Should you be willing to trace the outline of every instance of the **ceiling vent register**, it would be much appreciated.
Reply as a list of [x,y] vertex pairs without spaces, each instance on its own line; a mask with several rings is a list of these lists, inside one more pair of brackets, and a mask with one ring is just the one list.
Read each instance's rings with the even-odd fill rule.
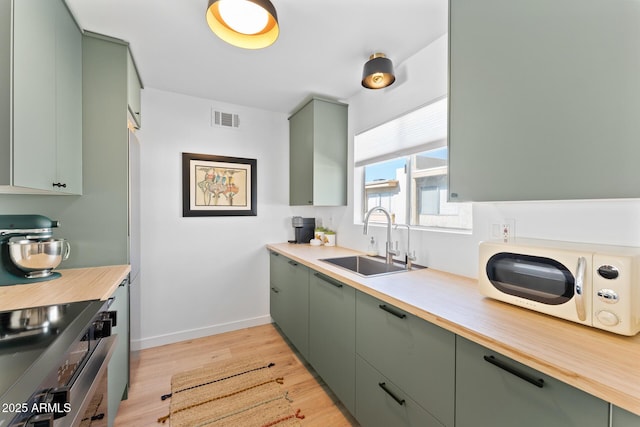
[[212,109],[212,126],[215,127],[234,128],[238,128],[240,122],[238,114],[223,112]]

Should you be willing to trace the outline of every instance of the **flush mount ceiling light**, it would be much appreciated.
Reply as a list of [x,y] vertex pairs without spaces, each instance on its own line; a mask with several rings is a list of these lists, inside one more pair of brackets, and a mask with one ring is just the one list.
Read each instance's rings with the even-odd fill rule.
[[364,65],[362,81],[362,86],[371,89],[380,89],[388,86],[394,83],[395,78],[392,61],[386,57],[384,53],[374,53]]
[[279,28],[276,11],[270,0],[209,0],[206,15],[207,22],[211,30],[224,41],[238,47],[249,49],[258,49],[267,47],[274,43],[279,34]]

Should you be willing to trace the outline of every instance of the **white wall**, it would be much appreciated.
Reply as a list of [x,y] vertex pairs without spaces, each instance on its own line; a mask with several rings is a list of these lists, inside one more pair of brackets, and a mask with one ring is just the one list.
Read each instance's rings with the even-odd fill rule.
[[[132,291],[132,344],[134,348],[144,348],[269,322],[268,258],[265,243],[291,239],[290,213],[288,203],[288,124],[287,115],[149,89],[143,91],[143,128],[137,133],[141,144],[141,289]],[[257,159],[257,216],[241,217],[182,217],[182,185],[181,152],[188,152]],[[239,129],[214,128],[209,125],[212,105],[221,110],[240,114],[241,125]]]
[[[286,115],[149,89],[143,92],[144,127],[139,133],[142,163],[142,265],[140,294],[132,302],[132,335],[134,348],[144,348],[269,322],[268,258],[265,243],[286,241],[294,236],[289,220],[292,215],[321,217],[324,225],[338,230],[338,245],[365,251],[368,239],[362,234],[362,226],[353,224],[354,211],[361,209],[360,200],[354,200],[353,186],[360,184],[350,171],[348,207],[288,207],[288,124]],[[467,234],[414,230],[411,239],[420,264],[470,277],[478,277],[477,247],[479,242],[490,237],[491,224],[507,219],[515,220],[515,235],[520,236],[623,245],[640,246],[640,200],[604,200],[594,201],[491,203],[474,204],[473,232]],[[252,158],[258,161],[258,217],[182,218],[181,152],[190,152]],[[447,36],[443,37],[402,64],[396,64],[399,78],[392,87],[379,91],[361,90],[349,100],[349,162],[353,160],[353,135],[414,109],[447,93]],[[237,130],[210,128],[211,106],[240,114],[242,127]],[[385,230],[381,227],[371,227],[379,242],[384,242]],[[406,230],[394,231],[394,236],[404,248]]]
[[[473,207],[473,232],[469,234],[416,230],[412,232],[411,247],[417,251],[418,263],[442,270],[470,277],[477,277],[478,266],[477,249],[479,242],[491,238],[491,225],[507,219],[515,220],[515,236],[621,245],[640,246],[640,200],[622,200],[489,203],[476,203]],[[400,77],[393,86],[380,91],[362,90],[347,101],[349,105],[350,165],[353,161],[353,135],[413,110],[447,93],[447,36],[445,35],[397,67]],[[314,214],[326,218],[331,218],[338,231],[337,240],[339,245],[361,250],[366,250],[368,240],[362,233],[362,225],[353,225],[354,211],[358,212],[362,209],[359,197],[354,198],[353,186],[361,186],[361,179],[351,172],[349,176],[349,206],[345,208],[316,208]],[[406,230],[402,229],[393,233],[394,240],[398,240],[402,249],[406,244]],[[385,241],[385,229],[378,227],[373,231],[380,243]],[[616,173],[614,168],[602,173]]]

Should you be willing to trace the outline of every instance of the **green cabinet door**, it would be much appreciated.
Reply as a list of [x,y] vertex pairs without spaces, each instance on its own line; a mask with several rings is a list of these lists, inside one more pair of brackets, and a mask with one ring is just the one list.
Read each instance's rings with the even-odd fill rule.
[[309,361],[316,371],[351,413],[355,415],[355,289],[339,282],[334,279],[317,272],[312,272],[310,279],[309,330]]
[[[443,427],[441,423],[413,400],[397,385],[378,371],[360,356],[356,356],[356,418],[363,427]],[[480,425],[476,427],[486,427]]]
[[603,427],[608,425],[608,403],[470,341],[458,336],[456,344],[456,427],[490,426],[495,427],[570,427]]
[[80,30],[62,0],[30,0],[14,2],[13,49],[13,185],[33,189],[75,194],[81,194],[82,190],[82,38]]
[[333,101],[314,98],[290,117],[290,205],[305,205],[338,206],[347,205],[347,121],[348,105]]
[[[640,57],[637,44],[640,9],[637,1],[585,0],[546,0],[524,1],[500,0],[449,0],[449,133],[449,197],[455,201],[500,201],[635,198],[640,197],[640,169],[634,159],[640,158],[640,121],[637,116],[640,109]],[[584,166],[601,164],[604,150],[608,159],[615,159],[615,173],[602,173],[600,168]]]
[[59,8],[65,8],[60,0],[14,1],[13,47],[13,185],[43,190],[53,190],[52,184],[56,173],[56,46],[56,17]]
[[276,261],[272,258],[280,255],[271,253],[270,256],[271,260],[270,261],[270,314],[273,322],[280,326],[284,318],[284,312],[283,301],[281,297],[282,287],[275,284],[274,277],[274,272]]
[[271,303],[272,317],[282,331],[306,360],[308,357],[309,343],[308,339],[309,331],[309,268],[272,251],[270,257],[270,272],[271,298],[275,300]]
[[127,397],[129,382],[129,354],[130,350],[129,339],[129,283],[126,279],[117,289],[113,295],[114,300],[108,310],[116,313],[116,324],[112,329],[112,335],[118,336],[116,347],[109,362],[108,369],[108,426],[113,426],[114,422],[121,400]]
[[356,349],[357,353],[443,424],[447,426],[454,426],[455,340],[454,334],[359,291],[356,297]]
[[127,88],[128,92],[127,96],[128,102],[128,108],[132,118],[133,118],[136,128],[141,128],[141,91],[142,85],[130,50],[127,59]]
[[639,416],[615,406],[612,406],[612,422],[611,427],[640,427],[640,416]]
[[64,6],[58,9],[57,19],[56,48],[56,154],[55,162],[56,166],[55,181],[66,186],[53,188],[61,192],[76,194],[82,194],[82,35],[74,20]]
[[290,135],[290,205],[313,205],[313,108],[313,104],[309,103],[289,119]]

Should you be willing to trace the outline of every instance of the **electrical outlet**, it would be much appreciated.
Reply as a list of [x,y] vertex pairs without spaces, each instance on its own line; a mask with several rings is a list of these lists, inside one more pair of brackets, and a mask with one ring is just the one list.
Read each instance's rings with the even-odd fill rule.
[[491,223],[491,239],[499,239],[505,241],[505,242],[510,241],[515,238],[515,219],[504,219],[499,223]]
[[501,239],[506,242],[511,241],[516,237],[515,219],[503,219],[501,226]]
[[510,237],[511,233],[510,226],[508,223],[503,223],[501,226],[501,237],[504,241],[508,241]]

